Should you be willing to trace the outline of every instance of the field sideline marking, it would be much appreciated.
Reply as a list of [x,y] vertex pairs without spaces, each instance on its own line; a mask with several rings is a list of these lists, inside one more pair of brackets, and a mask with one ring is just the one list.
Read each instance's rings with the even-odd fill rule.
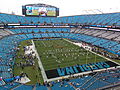
[[[99,56],[105,58],[103,59],[107,59],[107,60],[115,63],[119,65],[120,65],[120,64],[104,56],[96,53],[90,50],[87,51],[91,51],[89,52],[93,53]],[[64,39],[64,40],[73,44],[75,45],[77,45],[73,43],[73,42],[66,39]],[[78,44],[77,46],[79,46]],[[84,47],[84,49],[85,49],[85,48]]]
[[41,72],[44,82],[47,81],[48,81],[44,68],[41,61],[38,53],[35,47],[34,41],[32,40],[31,39],[33,46],[33,48],[35,52],[36,56],[38,59],[38,63],[41,70]]

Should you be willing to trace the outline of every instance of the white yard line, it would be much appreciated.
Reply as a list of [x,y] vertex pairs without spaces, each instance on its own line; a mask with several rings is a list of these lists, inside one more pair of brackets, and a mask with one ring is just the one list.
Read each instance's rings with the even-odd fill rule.
[[31,40],[33,45],[33,48],[35,52],[36,56],[38,59],[38,63],[41,70],[41,72],[44,82],[47,81],[48,81],[44,68],[41,61],[37,51],[35,47],[35,45],[33,41],[34,40]]
[[45,43],[42,41],[41,41],[44,46],[46,47]]

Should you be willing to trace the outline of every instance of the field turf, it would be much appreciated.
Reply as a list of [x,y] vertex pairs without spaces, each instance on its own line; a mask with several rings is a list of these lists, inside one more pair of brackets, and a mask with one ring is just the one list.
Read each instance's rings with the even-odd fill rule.
[[38,40],[34,40],[35,45],[38,53],[42,62],[44,69],[47,70],[55,69],[59,67],[62,67],[60,68],[64,67],[73,66],[77,64],[84,64],[96,62],[106,61],[107,60],[103,58],[90,52],[86,50],[81,47],[75,45],[62,39],[60,40],[41,40],[43,41]]
[[[34,40],[35,46],[41,60],[44,68],[46,70],[57,69],[55,68],[62,67],[60,68],[64,67],[73,66],[77,64],[81,65],[83,64],[97,62],[105,61],[107,60],[103,58],[90,52],[86,50],[81,47],[75,45],[63,39],[60,39],[56,40]],[[27,73],[31,81],[32,82],[27,83],[27,85],[36,84],[38,82],[42,83],[43,81],[42,77],[41,72],[38,68],[38,62],[37,57],[35,60],[34,58],[35,64],[34,66],[23,67],[25,68],[23,70],[22,68],[15,65],[14,64],[14,69],[13,71],[15,76],[20,75],[21,72]],[[17,52],[17,56],[15,60],[15,63],[20,63],[21,61],[24,62],[24,59],[18,57],[24,54],[23,46],[26,46],[32,43],[30,42],[32,41],[28,40],[26,41],[21,42],[19,48],[21,49]]]

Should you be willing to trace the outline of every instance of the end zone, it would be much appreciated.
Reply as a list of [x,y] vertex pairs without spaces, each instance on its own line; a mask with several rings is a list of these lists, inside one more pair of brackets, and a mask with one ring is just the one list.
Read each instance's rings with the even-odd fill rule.
[[54,69],[45,71],[46,74],[48,79],[56,78],[60,77],[58,78],[63,77],[69,75],[80,74],[84,74],[86,72],[90,72],[88,73],[94,72],[99,70],[100,71],[112,68],[112,67],[116,68],[118,65],[119,67],[119,65],[115,63],[110,61],[105,61],[107,62],[100,62],[85,64],[81,65],[77,65],[69,67],[61,68]]

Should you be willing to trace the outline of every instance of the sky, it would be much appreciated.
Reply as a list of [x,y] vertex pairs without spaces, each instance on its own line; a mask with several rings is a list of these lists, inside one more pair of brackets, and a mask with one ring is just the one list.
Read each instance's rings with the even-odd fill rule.
[[1,0],[0,5],[0,12],[3,13],[9,13],[9,15],[12,11],[16,13],[14,14],[21,15],[22,15],[22,5],[31,4],[35,4],[40,3],[47,4],[58,7],[60,11],[60,16],[70,16],[74,15],[89,14],[107,13],[116,12],[120,12],[120,0]]

